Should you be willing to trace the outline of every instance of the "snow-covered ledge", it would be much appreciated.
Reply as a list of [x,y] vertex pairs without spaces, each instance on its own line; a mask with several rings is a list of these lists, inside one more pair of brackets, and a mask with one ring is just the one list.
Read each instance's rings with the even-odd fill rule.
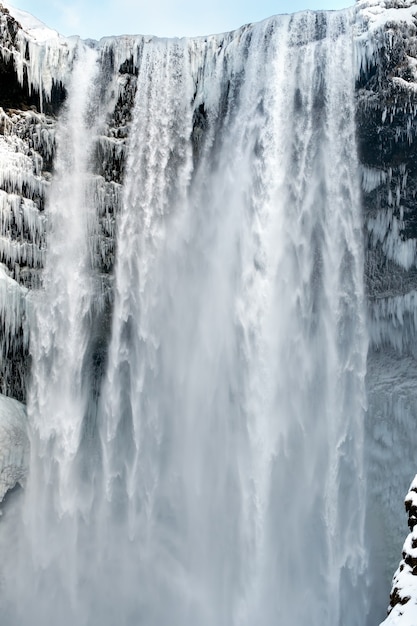
[[402,554],[402,559],[398,568],[394,575],[392,589],[390,597],[390,604],[388,608],[389,615],[381,625],[386,626],[416,626],[417,622],[417,474],[410,486],[409,492],[405,499],[405,507],[409,517],[408,524],[410,532],[405,541]]
[[0,395],[0,503],[3,499],[7,492],[18,484],[22,484],[25,478],[27,469],[29,446],[27,434],[27,423],[25,406],[16,400]]

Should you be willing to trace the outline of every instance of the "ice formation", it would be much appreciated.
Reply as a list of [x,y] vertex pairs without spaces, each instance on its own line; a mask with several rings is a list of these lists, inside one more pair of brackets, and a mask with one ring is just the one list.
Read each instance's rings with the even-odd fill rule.
[[0,514],[1,512],[1,503],[8,491],[12,489],[18,484],[23,484],[26,478],[28,463],[29,446],[27,432],[27,424],[25,406],[13,399],[4,396],[0,396]]

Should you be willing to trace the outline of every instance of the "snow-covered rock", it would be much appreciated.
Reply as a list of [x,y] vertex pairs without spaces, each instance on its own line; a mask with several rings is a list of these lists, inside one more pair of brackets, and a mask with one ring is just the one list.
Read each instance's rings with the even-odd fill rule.
[[29,93],[34,92],[38,94],[40,111],[42,111],[44,99],[50,100],[54,86],[66,84],[73,64],[79,38],[75,37],[68,38],[47,27],[41,22],[26,12],[17,9],[3,2],[0,6],[0,31],[5,44],[0,40],[0,52],[3,59],[12,60],[17,77],[21,85],[27,82]]
[[405,499],[405,507],[409,517],[408,522],[410,530],[403,547],[402,555],[402,559],[397,570],[394,575],[392,588],[388,610],[389,614],[386,620],[383,622],[384,626],[415,626],[417,623],[417,474],[410,486],[409,491]]
[[18,484],[22,484],[25,479],[27,468],[29,447],[27,433],[26,413],[24,405],[16,400],[0,395],[0,502],[3,500],[7,492]]

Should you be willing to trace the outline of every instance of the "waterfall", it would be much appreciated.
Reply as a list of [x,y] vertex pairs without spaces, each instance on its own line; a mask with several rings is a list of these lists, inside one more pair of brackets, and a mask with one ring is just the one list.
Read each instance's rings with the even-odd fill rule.
[[80,47],[65,114],[60,123],[56,171],[48,199],[51,224],[43,290],[34,303],[36,322],[31,343],[33,377],[29,403],[31,462],[27,490],[13,516],[21,537],[17,557],[7,553],[2,569],[4,611],[10,626],[42,625],[159,626],[273,626],[354,626],[366,623],[363,445],[367,340],[365,321],[360,193],[354,122],[354,53],[352,42],[354,11],[276,17],[225,36],[187,40],[145,40],[140,56],[121,213],[118,217],[111,325],[104,373],[94,394],[88,351],[99,287],[90,260],[94,203],[89,194],[90,166],[101,117],[94,110],[98,79],[97,52]]
[[[31,388],[28,403],[28,416],[31,427],[31,451],[30,470],[22,516],[22,547],[17,565],[18,579],[15,590],[23,599],[18,608],[14,607],[16,617],[6,615],[10,623],[28,623],[30,614],[37,625],[51,620],[51,596],[43,590],[61,587],[71,596],[76,583],[76,553],[77,529],[71,522],[72,515],[82,509],[76,475],[79,448],[83,433],[83,423],[87,410],[89,389],[84,364],[90,329],[90,313],[94,300],[94,282],[90,267],[89,229],[94,218],[94,209],[89,191],[89,170],[94,142],[94,85],[98,75],[97,53],[80,44],[67,103],[57,134],[58,151],[55,166],[55,175],[49,193],[49,212],[48,255],[43,277],[44,288],[34,295],[31,346],[33,363]],[[68,608],[64,599],[60,608],[54,608],[54,618],[64,625]],[[21,590],[27,586],[27,574],[32,582],[27,593]],[[29,554],[33,565],[33,571],[26,561]],[[1,573],[8,579],[10,574]]]

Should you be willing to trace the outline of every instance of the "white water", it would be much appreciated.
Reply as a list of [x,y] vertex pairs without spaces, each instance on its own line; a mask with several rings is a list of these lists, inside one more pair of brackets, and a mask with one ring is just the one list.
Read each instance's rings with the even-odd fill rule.
[[[85,367],[95,286],[89,265],[87,175],[94,133],[85,113],[96,81],[94,52],[78,64],[58,142],[57,172],[50,199],[51,228],[44,291],[37,306],[37,329],[32,340],[33,380],[29,412],[32,428],[32,456],[16,564],[5,559],[3,604],[9,625],[197,626],[355,626],[366,622],[363,459],[364,381],[367,344],[364,319],[362,238],[353,103],[354,78],[351,12],[275,18],[244,30],[236,37],[146,42],[140,61],[137,97],[133,117],[123,207],[118,226],[113,317],[106,372],[95,412],[90,410],[89,379]],[[208,124],[195,155],[191,146],[194,107],[204,104]]]
[[[32,325],[31,348],[35,365],[32,371],[32,384],[28,401],[28,416],[31,427],[30,437],[31,449],[30,469],[22,515],[23,521],[21,550],[17,552],[17,582],[9,573],[1,572],[7,583],[12,584],[21,599],[18,606],[14,606],[10,617],[6,614],[8,623],[43,624],[51,620],[51,601],[56,587],[65,589],[65,595],[73,593],[74,577],[74,562],[77,558],[75,548],[77,531],[69,519],[81,506],[75,481],[75,470],[88,398],[88,382],[83,375],[83,365],[89,329],[89,316],[94,296],[89,262],[90,256],[88,230],[94,209],[88,196],[88,171],[94,135],[91,111],[94,100],[94,82],[98,74],[97,53],[80,46],[75,66],[67,105],[57,136],[58,151],[55,168],[55,177],[49,195],[49,215],[48,253],[44,276],[44,289],[35,295],[33,304],[35,315]],[[54,617],[61,623],[60,611],[67,611],[65,604],[60,608],[54,607]],[[25,576],[30,576],[30,587]]]

